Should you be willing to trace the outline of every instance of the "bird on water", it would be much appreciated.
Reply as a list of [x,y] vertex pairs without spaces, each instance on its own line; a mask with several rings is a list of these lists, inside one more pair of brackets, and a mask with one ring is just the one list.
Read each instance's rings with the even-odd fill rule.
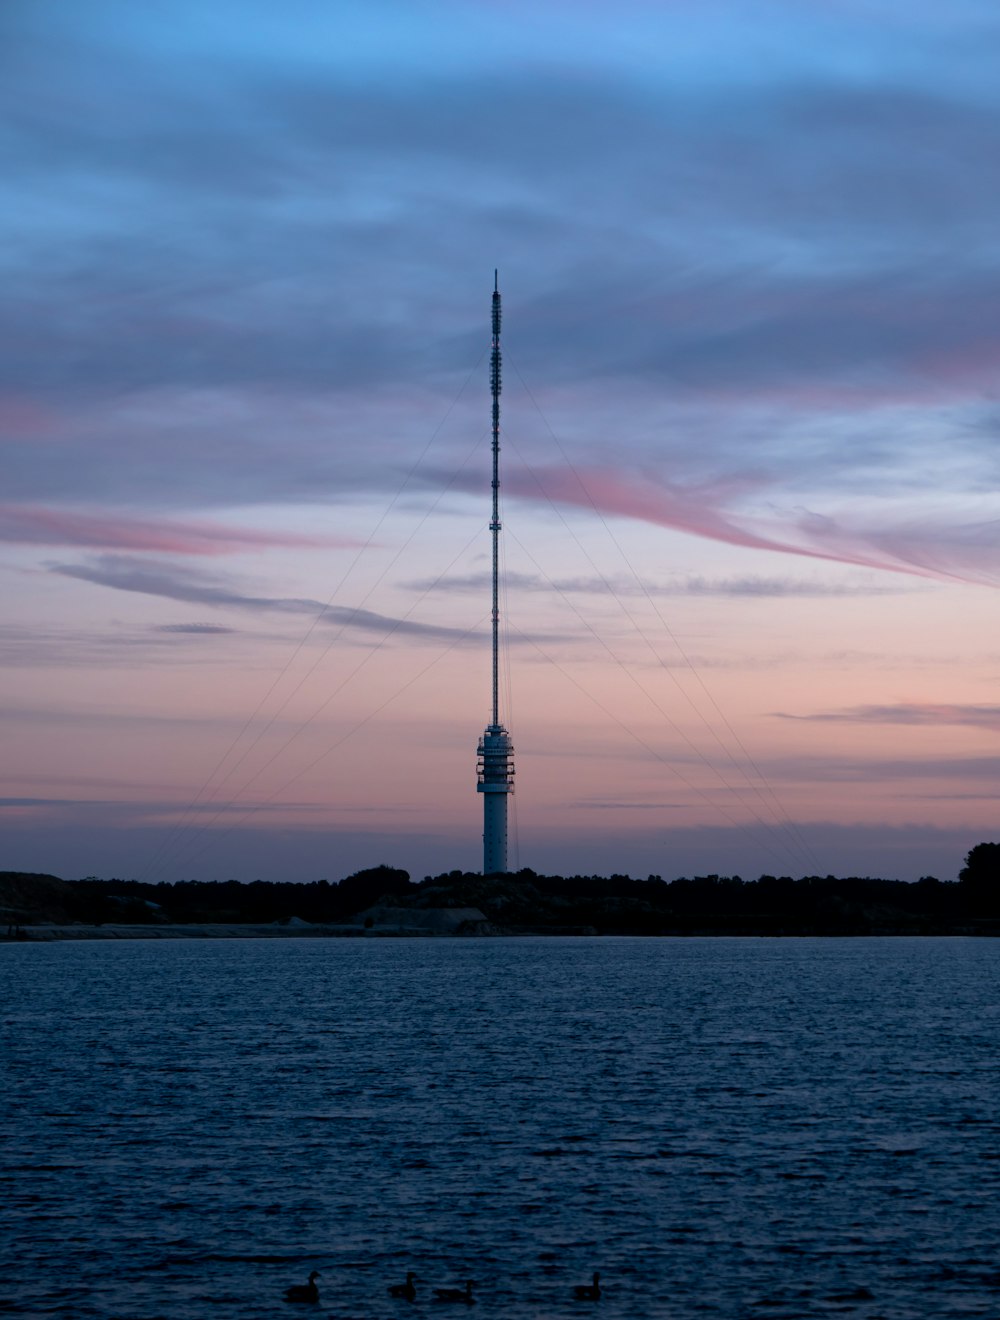
[[289,1302],[316,1303],[319,1301],[319,1291],[315,1281],[321,1275],[319,1271],[312,1271],[309,1276],[308,1283],[290,1286],[285,1292],[285,1300]]
[[416,1290],[414,1284],[416,1278],[415,1274],[411,1272],[407,1272],[405,1283],[391,1285],[388,1289],[390,1296],[413,1302],[416,1297]]
[[468,1281],[464,1289],[448,1288],[438,1288],[434,1289],[435,1300],[439,1302],[456,1302],[468,1304],[475,1304],[476,1300],[472,1295],[473,1281]]
[[583,1300],[596,1301],[600,1299],[601,1295],[601,1289],[599,1284],[600,1274],[596,1271],[593,1275],[592,1285],[576,1285],[574,1289],[574,1295],[577,1300]]

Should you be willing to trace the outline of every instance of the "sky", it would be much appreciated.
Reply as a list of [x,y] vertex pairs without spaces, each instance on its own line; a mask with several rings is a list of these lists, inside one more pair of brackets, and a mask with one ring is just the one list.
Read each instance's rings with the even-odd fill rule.
[[415,876],[482,866],[482,799],[475,791],[476,743],[489,717],[489,318],[495,268],[503,297],[503,716],[517,748],[509,865],[553,873],[955,876],[971,846],[997,837],[1000,350],[1000,11],[991,0],[622,0],[614,5],[577,0],[285,0],[8,0],[0,9],[0,341],[0,735],[0,869],[147,879],[335,879],[383,861]]

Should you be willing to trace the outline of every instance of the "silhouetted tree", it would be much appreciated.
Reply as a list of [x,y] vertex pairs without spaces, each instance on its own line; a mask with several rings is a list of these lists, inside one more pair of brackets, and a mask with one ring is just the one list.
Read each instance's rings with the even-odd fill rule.
[[358,912],[387,896],[402,895],[413,891],[408,871],[383,865],[357,872],[341,880],[336,889],[337,899],[343,912]]
[[993,917],[1000,916],[1000,843],[984,842],[971,849],[965,860],[965,865],[958,875],[968,909],[976,915]]

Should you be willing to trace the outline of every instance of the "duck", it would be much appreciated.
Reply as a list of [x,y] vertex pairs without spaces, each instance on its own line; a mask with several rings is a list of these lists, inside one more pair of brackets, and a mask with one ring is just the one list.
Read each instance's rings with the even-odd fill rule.
[[314,1270],[310,1274],[307,1284],[293,1285],[285,1290],[285,1301],[292,1302],[317,1303],[319,1299],[319,1291],[315,1281],[318,1277],[322,1277],[319,1271]]
[[396,1298],[404,1299],[413,1302],[416,1296],[416,1290],[414,1284],[416,1276],[411,1272],[407,1272],[405,1283],[391,1285],[388,1289],[390,1296]]
[[583,1300],[596,1301],[600,1299],[601,1295],[601,1289],[599,1284],[600,1276],[599,1272],[594,1272],[592,1284],[588,1285],[576,1285],[574,1288],[574,1295],[577,1300]]
[[438,1288],[434,1289],[435,1300],[439,1302],[459,1302],[469,1304],[475,1304],[476,1300],[472,1296],[473,1281],[467,1281],[464,1289],[448,1288]]

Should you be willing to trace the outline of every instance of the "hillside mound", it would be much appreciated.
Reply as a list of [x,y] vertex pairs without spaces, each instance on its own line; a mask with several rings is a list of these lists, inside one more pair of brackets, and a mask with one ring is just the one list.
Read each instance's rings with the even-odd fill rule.
[[73,892],[68,884],[57,877],[48,874],[11,872],[0,872],[0,922],[5,926],[11,924],[65,923],[72,920]]

